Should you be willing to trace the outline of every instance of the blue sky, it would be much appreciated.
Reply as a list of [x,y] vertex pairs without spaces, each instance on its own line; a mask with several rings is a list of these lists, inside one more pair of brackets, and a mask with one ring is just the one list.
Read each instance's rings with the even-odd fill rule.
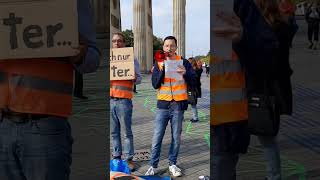
[[[209,40],[210,40],[210,0],[187,0],[186,7],[186,58],[193,56],[201,55],[205,55],[208,53],[210,44]],[[162,38],[173,34],[173,17],[172,13],[173,5],[173,0],[152,0],[153,26],[153,32],[155,36]],[[132,11],[133,7],[133,0],[121,0],[121,16],[122,30],[128,29],[132,29],[133,19],[133,15]]]

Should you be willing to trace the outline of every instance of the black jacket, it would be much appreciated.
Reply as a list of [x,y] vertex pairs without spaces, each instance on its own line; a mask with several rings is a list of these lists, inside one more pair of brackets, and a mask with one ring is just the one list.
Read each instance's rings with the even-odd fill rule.
[[293,73],[289,63],[289,48],[291,39],[290,35],[293,30],[291,26],[283,22],[279,22],[275,27],[271,27],[266,21],[253,1],[249,0],[235,0],[235,12],[240,17],[243,28],[243,37],[240,42],[233,44],[233,47],[240,59],[242,65],[246,72],[246,77],[247,89],[249,93],[252,92],[259,93],[264,91],[265,81],[267,85],[267,90],[270,94],[275,96],[279,105],[281,114],[292,114],[292,91],[290,77]]

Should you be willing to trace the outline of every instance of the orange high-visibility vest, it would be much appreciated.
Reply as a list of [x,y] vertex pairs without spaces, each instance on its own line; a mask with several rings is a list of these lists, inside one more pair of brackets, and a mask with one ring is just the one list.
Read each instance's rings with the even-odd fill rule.
[[0,60],[0,109],[7,108],[15,112],[36,114],[51,115],[66,117],[70,116],[72,111],[72,100],[73,78],[73,66],[62,58],[45,58],[43,59],[24,59],[4,60]]
[[232,60],[224,60],[211,56],[210,59],[213,69],[211,76],[210,82],[211,96],[211,125],[218,125],[233,122],[242,121],[248,119],[248,107],[246,95],[245,84],[245,76],[243,72],[237,55],[233,52],[232,56]]
[[[187,85],[184,79],[180,80],[178,80],[171,78],[166,77],[166,75],[165,74],[164,82],[158,90],[157,97],[158,100],[170,101],[174,100],[175,101],[181,101],[186,100],[188,99],[187,90]],[[181,60],[181,56],[176,56],[176,60]],[[158,62],[158,66],[162,66],[159,64]]]
[[133,97],[133,90],[134,82],[131,80],[115,80],[110,82],[110,97],[121,98],[132,99]]

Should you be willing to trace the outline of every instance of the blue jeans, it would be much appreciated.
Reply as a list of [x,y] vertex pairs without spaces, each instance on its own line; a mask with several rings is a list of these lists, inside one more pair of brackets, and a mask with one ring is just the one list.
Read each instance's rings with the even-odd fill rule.
[[121,132],[121,130],[124,134],[124,152],[126,156],[127,159],[133,159],[134,151],[133,133],[131,128],[132,124],[132,107],[133,109],[132,100],[130,99],[112,99],[110,100],[111,106],[111,132],[113,147],[113,155],[114,157],[121,156],[122,154]]
[[161,148],[162,142],[168,122],[170,121],[171,127],[171,143],[169,153],[169,165],[174,165],[176,164],[181,142],[182,123],[184,118],[184,110],[180,110],[176,109],[179,108],[173,104],[173,106],[170,106],[169,109],[157,109],[156,117],[154,123],[154,133],[152,143],[152,148],[150,165],[155,168],[157,169],[160,158]]
[[52,117],[44,118],[23,123],[17,123],[1,117],[0,124],[0,180],[69,180],[70,168],[71,162],[72,144],[71,129],[68,121],[66,118]]
[[192,105],[193,121],[194,120],[198,120],[198,114],[197,105]]
[[265,158],[267,162],[267,179],[270,180],[281,180],[281,164],[279,148],[277,142],[276,137],[268,137],[258,136],[258,138],[260,142],[264,149],[264,152]]

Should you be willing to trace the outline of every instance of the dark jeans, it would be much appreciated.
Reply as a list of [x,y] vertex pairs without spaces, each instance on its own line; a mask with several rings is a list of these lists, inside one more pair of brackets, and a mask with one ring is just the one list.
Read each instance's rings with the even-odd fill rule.
[[79,95],[79,96],[83,95],[83,74],[79,73],[80,72],[75,71],[75,75],[74,90],[74,95]]
[[70,168],[71,162],[72,144],[71,129],[67,118],[51,117],[28,121],[24,123],[17,123],[1,117],[0,126],[0,179],[3,180],[69,180]]
[[319,21],[317,20],[309,20],[308,25],[308,40],[311,42],[320,40],[319,39]]
[[224,124],[216,126],[211,126],[210,130],[211,134],[211,138],[210,140],[212,145],[210,153],[211,168],[210,172],[211,176],[214,180],[236,180],[236,169],[239,158],[239,154],[245,154],[248,148],[250,140],[250,136],[248,132],[247,125],[246,121],[241,122],[236,122],[228,124]]

